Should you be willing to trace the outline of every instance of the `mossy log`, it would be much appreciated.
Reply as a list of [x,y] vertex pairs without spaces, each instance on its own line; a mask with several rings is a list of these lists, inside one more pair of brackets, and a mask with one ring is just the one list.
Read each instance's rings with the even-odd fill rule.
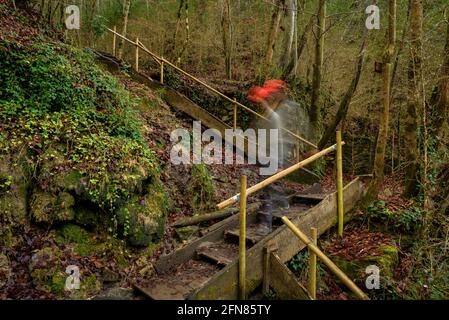
[[199,224],[199,223],[208,221],[221,219],[226,218],[238,212],[240,210],[237,208],[226,208],[226,209],[215,211],[207,214],[194,216],[192,217],[184,218],[180,219],[173,224],[174,227],[182,227]]

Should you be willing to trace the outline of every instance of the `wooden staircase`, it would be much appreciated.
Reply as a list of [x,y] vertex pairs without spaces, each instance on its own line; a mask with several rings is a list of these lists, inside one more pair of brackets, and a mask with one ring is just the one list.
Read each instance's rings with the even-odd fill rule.
[[[148,298],[156,300],[173,299],[238,299],[237,277],[238,271],[238,215],[234,215],[221,222],[207,234],[184,247],[166,256],[161,257],[155,266],[157,274],[153,279],[144,284],[135,285],[135,288],[145,294]],[[304,230],[308,230],[312,227],[317,227],[319,235],[336,223],[336,193],[326,195],[312,195],[298,194],[290,197],[290,209],[276,212],[273,216],[273,231],[265,235],[257,233],[257,212],[260,206],[256,205],[248,207],[246,240],[248,244],[247,257],[247,289],[249,293],[254,291],[263,281],[266,287],[271,287],[282,299],[310,299],[308,293],[297,281],[294,276],[284,264],[305,247],[280,220],[280,216],[286,216]],[[345,187],[344,192],[345,211],[349,211],[363,195],[365,191],[365,184],[361,179],[357,178]]]

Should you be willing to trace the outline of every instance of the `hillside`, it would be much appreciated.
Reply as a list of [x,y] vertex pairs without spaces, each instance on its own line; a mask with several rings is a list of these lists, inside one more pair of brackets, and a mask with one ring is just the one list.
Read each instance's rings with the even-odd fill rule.
[[[152,275],[151,264],[161,253],[168,253],[183,242],[168,225],[179,217],[192,215],[198,206],[211,207],[212,201],[230,196],[237,188],[237,168],[173,167],[167,162],[170,150],[170,132],[179,127],[191,127],[191,121],[184,116],[175,114],[160,98],[157,93],[134,81],[125,73],[110,74],[101,64],[97,65],[93,51],[76,48],[59,41],[60,33],[45,26],[36,27],[37,16],[31,13],[9,10],[2,3],[0,51],[1,67],[0,88],[0,186],[1,252],[2,298],[45,298],[68,296],[64,291],[65,267],[68,263],[82,266],[86,286],[76,296],[85,298],[99,293],[110,282],[127,287],[134,278]],[[234,186],[216,194],[215,190],[228,183]],[[188,200],[203,192],[206,199]]]
[[[180,0],[158,1],[139,0],[75,1],[70,5],[64,0],[0,0],[0,300],[189,300],[194,299],[287,300],[436,300],[449,298],[449,263],[447,251],[449,222],[449,28],[447,0],[392,0],[375,2],[356,0],[272,0],[250,1]],[[232,144],[222,139],[232,134]]]

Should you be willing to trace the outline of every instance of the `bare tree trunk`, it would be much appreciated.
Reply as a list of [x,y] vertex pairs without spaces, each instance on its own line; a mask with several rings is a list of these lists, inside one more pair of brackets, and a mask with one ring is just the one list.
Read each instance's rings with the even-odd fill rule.
[[346,117],[349,107],[352,98],[357,88],[360,78],[365,58],[367,38],[368,33],[366,30],[365,33],[360,50],[358,56],[358,60],[354,77],[349,87],[340,104],[336,115],[334,119],[325,132],[318,144],[319,150],[323,149],[330,139],[333,135],[334,137],[335,131],[338,126]]
[[443,56],[444,60],[441,68],[439,84],[438,85],[437,91],[432,100],[432,104],[434,108],[434,117],[433,121],[435,132],[437,136],[441,136],[445,121],[449,121],[449,20],[447,23],[447,28],[446,43]]
[[389,19],[388,42],[383,57],[384,61],[383,68],[383,108],[380,120],[375,155],[373,173],[373,178],[367,191],[366,200],[369,202],[377,198],[384,179],[385,153],[388,137],[389,123],[390,101],[391,66],[391,61],[395,53],[396,35],[396,0],[389,0]]
[[223,6],[221,23],[222,27],[223,43],[223,47],[225,59],[225,72],[227,80],[232,78],[231,58],[232,60],[232,28],[231,19],[230,4],[230,0],[224,0],[222,4]]
[[271,68],[276,40],[277,39],[283,8],[286,0],[277,0],[275,3],[274,9],[272,17],[271,25],[267,41],[267,47],[265,57],[265,63],[263,67],[265,71],[265,74],[267,74]]
[[288,66],[289,61],[294,59],[292,52],[295,34],[296,24],[296,13],[295,0],[288,0],[287,10],[288,18],[288,32],[285,39],[285,46],[283,54],[281,56],[280,67],[284,69]]
[[390,87],[391,98],[395,97],[394,96],[393,88],[394,88],[397,72],[398,65],[399,63],[399,59],[403,50],[406,38],[407,32],[409,28],[410,18],[410,14],[411,0],[409,0],[407,14],[407,18],[405,23],[404,23],[401,41],[397,49],[395,60],[393,64],[392,75],[392,77]]
[[418,180],[417,175],[419,151],[418,150],[418,137],[417,126],[418,128],[417,111],[421,103],[421,79],[420,75],[422,64],[421,48],[422,44],[422,39],[423,9],[422,0],[411,0],[410,41],[410,57],[408,74],[410,91],[409,96],[409,100],[406,111],[404,137],[405,147],[405,159],[406,163],[405,172],[405,186],[404,195],[410,197],[417,195],[417,186]]
[[322,124],[321,121],[322,118],[320,100],[321,93],[322,71],[322,67],[324,60],[324,35],[326,23],[326,0],[319,0],[319,7],[317,17],[316,43],[315,48],[315,60],[313,74],[313,80],[311,98],[311,102],[310,117],[312,125],[314,129],[314,138],[315,142],[318,139]]
[[[179,30],[180,24],[181,24],[182,10],[184,6],[184,0],[180,0],[180,4],[177,13],[177,20],[175,30],[173,37],[173,43],[170,51],[174,53],[176,50],[176,46],[177,38]],[[176,56],[174,56],[171,58],[176,58]]]
[[307,43],[308,35],[313,26],[314,18],[314,16],[312,16],[306,26],[298,42],[297,40],[295,51],[295,56],[291,59],[289,63],[283,72],[283,78],[287,78],[294,71],[296,75],[296,73],[298,66],[298,61],[302,54]]
[[185,18],[186,36],[183,45],[178,55],[177,62],[178,65],[182,64],[181,63],[182,58],[187,48],[190,39],[190,35],[189,16],[189,5],[188,0],[185,0]]
[[[131,0],[124,0],[123,9],[123,25],[122,34],[125,38],[127,34],[128,22],[129,14],[131,2]],[[124,47],[125,41],[126,40],[122,39],[119,44],[118,52],[118,56],[121,60],[123,57]]]

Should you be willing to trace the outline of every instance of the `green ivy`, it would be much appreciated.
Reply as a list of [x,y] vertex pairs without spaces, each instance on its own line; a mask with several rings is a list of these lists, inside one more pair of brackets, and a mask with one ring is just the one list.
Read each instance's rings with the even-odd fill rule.
[[[1,39],[0,44],[0,154],[10,154],[26,148],[28,161],[32,162],[37,170],[41,164],[49,161],[52,154],[46,151],[55,148],[62,151],[62,164],[48,174],[56,176],[69,169],[76,169],[87,181],[85,196],[93,203],[112,213],[117,205],[129,198],[130,191],[122,175],[138,168],[150,178],[159,174],[157,159],[144,142],[141,130],[142,125],[129,94],[116,79],[96,66],[93,54],[88,51],[74,48],[61,43],[44,42],[25,44],[11,42]],[[0,191],[5,189],[10,180],[1,179]],[[36,171],[33,178],[38,178]]]

